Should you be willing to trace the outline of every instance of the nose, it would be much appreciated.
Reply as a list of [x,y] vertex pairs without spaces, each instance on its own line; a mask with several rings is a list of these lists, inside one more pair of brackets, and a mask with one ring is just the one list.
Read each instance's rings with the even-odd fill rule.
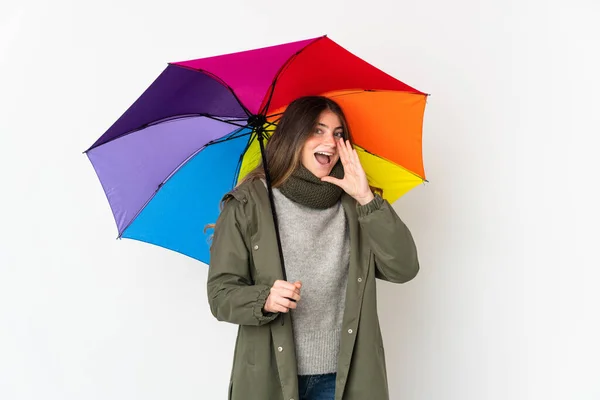
[[336,148],[336,141],[334,136],[333,133],[330,132],[325,135],[324,136],[324,143],[334,149]]

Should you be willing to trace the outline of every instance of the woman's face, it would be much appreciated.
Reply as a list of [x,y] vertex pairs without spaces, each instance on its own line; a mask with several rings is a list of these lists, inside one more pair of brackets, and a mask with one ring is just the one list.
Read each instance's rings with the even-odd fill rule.
[[308,169],[312,174],[319,178],[329,175],[333,167],[339,159],[337,140],[344,137],[343,127],[339,117],[330,110],[325,110],[320,114],[313,132],[306,141],[303,147],[301,157],[301,161],[304,167]]

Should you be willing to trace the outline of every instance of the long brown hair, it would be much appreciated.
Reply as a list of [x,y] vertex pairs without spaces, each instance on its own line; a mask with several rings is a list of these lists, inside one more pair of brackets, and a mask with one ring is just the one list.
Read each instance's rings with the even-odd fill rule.
[[[305,142],[314,133],[320,114],[324,111],[329,110],[338,116],[342,125],[344,139],[351,141],[351,136],[345,116],[341,108],[335,101],[323,96],[305,96],[292,101],[286,109],[265,148],[268,169],[273,187],[281,186],[300,165],[302,149]],[[251,180],[265,177],[264,167],[261,162],[257,167],[246,175],[238,184]]]

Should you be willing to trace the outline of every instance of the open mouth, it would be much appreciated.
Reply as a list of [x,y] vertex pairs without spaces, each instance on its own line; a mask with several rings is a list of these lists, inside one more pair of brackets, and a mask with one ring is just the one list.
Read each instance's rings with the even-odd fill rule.
[[330,164],[333,154],[328,152],[315,152],[315,158],[320,165],[326,166]]

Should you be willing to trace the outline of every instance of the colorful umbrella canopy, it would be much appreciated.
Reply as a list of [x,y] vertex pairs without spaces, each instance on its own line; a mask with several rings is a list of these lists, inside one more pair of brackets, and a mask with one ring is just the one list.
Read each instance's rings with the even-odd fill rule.
[[167,248],[209,263],[209,232],[204,232],[205,225],[216,222],[221,197],[262,160],[256,132],[271,133],[285,107],[293,100],[304,95],[322,95],[334,99],[344,110],[362,163],[371,185],[381,191],[383,197],[392,202],[425,180],[421,146],[423,116],[427,95],[386,74],[348,51],[324,35],[317,38],[213,57],[170,63],[160,75],[117,121],[86,151],[107,196],[118,230],[118,237],[135,239]]

